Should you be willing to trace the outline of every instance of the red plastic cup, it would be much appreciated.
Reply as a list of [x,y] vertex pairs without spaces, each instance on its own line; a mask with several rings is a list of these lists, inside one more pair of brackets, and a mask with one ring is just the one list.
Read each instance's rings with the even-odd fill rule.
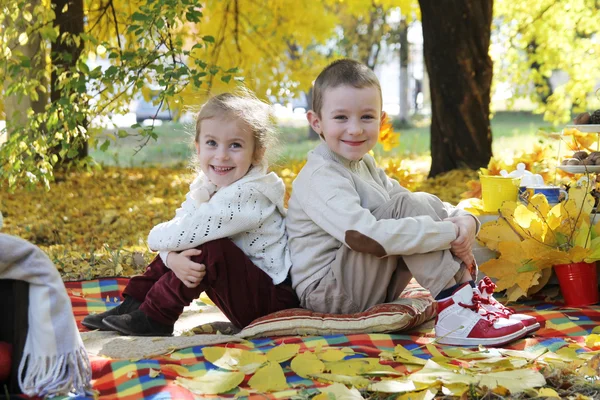
[[577,307],[595,304],[599,302],[599,294],[598,287],[596,263],[592,263],[578,262],[580,263],[562,264],[553,265],[556,273],[564,300],[565,305]]

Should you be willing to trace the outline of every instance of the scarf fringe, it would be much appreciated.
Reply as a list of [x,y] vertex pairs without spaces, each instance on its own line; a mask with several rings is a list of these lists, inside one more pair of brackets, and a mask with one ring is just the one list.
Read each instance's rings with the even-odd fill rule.
[[72,352],[63,355],[43,356],[35,356],[31,354],[24,354],[19,366],[19,384],[22,391],[29,396],[38,396],[55,395],[59,394],[66,395],[71,392],[78,394],[85,394],[86,389],[90,389],[91,373],[91,368],[85,347],[81,346]]

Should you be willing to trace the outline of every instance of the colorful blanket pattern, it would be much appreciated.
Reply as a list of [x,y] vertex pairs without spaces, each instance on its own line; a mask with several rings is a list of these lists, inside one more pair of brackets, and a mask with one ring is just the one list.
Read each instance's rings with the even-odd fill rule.
[[[101,399],[175,399],[182,400],[198,398],[173,382],[176,376],[170,374],[168,369],[151,379],[151,371],[161,371],[161,365],[172,364],[184,365],[191,370],[206,370],[218,368],[203,358],[202,346],[183,349],[168,355],[142,360],[113,360],[101,357],[92,357],[93,387],[99,394]],[[415,355],[427,359],[431,356],[423,345],[431,341],[433,334],[430,323],[404,334],[367,334],[312,336],[300,336],[254,339],[245,343],[230,344],[226,346],[265,352],[282,343],[295,343],[301,345],[301,350],[329,346],[353,348],[357,357],[378,357],[381,351],[391,351],[398,343],[413,351]],[[520,340],[508,347],[532,352],[546,347],[552,351],[574,342],[584,345],[586,335],[590,334],[592,329],[600,324],[600,306],[577,308],[563,308],[560,303],[550,303],[539,301],[532,301],[518,307],[518,311],[533,314],[543,326],[534,337]],[[79,324],[83,317],[92,312],[102,312],[122,301],[121,294],[127,282],[125,278],[109,278],[97,280],[65,283],[72,301],[74,314],[81,332],[86,329]],[[291,389],[271,394],[249,395],[248,399],[284,399],[303,394],[307,397],[317,392],[324,384],[297,376],[290,370],[289,361],[282,364]],[[226,395],[208,396],[204,398],[234,398],[237,389]],[[401,363],[389,363],[400,372],[406,371]],[[247,387],[249,375],[241,386]]]

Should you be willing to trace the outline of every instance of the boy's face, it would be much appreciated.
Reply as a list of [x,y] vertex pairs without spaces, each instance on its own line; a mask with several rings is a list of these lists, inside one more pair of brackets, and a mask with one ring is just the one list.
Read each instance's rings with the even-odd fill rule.
[[376,145],[379,135],[380,127],[383,115],[379,90],[375,87],[356,88],[348,85],[343,85],[335,88],[326,89],[323,95],[323,103],[320,116],[311,110],[307,113],[307,117],[313,129],[322,136],[330,149],[337,154],[347,159],[355,161],[360,159]]
[[196,146],[200,167],[210,181],[219,188],[227,186],[245,176],[254,161],[254,137],[249,127],[235,120],[224,118],[212,118],[201,121],[199,139]]

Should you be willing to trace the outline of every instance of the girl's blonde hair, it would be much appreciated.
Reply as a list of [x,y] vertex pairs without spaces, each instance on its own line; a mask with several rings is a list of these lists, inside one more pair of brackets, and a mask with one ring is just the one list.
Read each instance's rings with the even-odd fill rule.
[[272,107],[268,104],[260,100],[247,89],[240,89],[233,93],[223,93],[210,98],[201,108],[197,116],[194,142],[198,143],[201,131],[201,121],[213,118],[234,118],[243,123],[252,131],[254,138],[254,159],[259,160],[259,164],[267,167],[269,162],[274,157],[278,142],[274,112]]

